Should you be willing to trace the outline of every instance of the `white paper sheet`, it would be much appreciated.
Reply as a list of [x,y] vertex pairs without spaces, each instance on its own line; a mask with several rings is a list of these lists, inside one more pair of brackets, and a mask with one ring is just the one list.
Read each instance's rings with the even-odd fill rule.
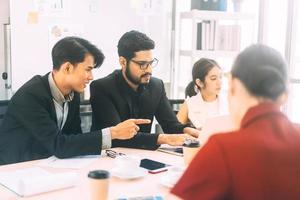
[[70,158],[64,159],[60,159],[54,156],[52,156],[42,161],[37,165],[45,167],[62,168],[76,169],[80,169],[89,165],[93,162],[100,158],[100,155],[90,155],[88,156],[81,156]]
[[30,196],[32,195],[50,191],[75,186],[79,182],[79,178],[78,174],[74,172],[54,173],[50,173],[47,171],[37,167],[32,167],[34,168],[30,168],[13,171],[12,172],[0,173],[0,183],[5,187],[12,191],[21,196]]

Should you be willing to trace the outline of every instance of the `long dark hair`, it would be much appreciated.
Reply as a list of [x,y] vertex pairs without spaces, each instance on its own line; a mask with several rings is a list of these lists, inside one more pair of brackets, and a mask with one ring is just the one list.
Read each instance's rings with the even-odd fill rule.
[[286,90],[287,72],[286,68],[286,64],[283,58],[278,51],[265,45],[257,44],[256,45],[252,45],[239,54],[234,63],[231,73],[232,73],[232,77],[237,78],[243,83],[248,91],[253,95],[259,97],[263,97],[275,101]]
[[195,86],[197,87],[200,92],[200,88],[196,85],[196,79],[200,79],[205,85],[205,78],[211,69],[216,66],[220,68],[220,67],[216,61],[211,59],[205,58],[200,58],[193,66],[192,73],[192,77],[193,79],[187,86],[185,90],[185,94],[186,98],[187,96],[191,97],[196,95],[197,93],[195,90]]

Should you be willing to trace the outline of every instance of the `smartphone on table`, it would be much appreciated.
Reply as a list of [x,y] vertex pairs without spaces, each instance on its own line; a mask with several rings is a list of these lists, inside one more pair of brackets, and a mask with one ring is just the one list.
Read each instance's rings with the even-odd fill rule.
[[149,173],[155,174],[160,172],[167,171],[168,169],[171,165],[160,162],[154,160],[148,159],[142,159],[140,165],[140,167],[142,167],[148,170]]

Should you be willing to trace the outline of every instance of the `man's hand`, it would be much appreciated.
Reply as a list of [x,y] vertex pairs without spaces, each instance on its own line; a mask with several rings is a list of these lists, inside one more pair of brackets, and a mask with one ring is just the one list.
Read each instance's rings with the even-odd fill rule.
[[194,128],[189,127],[185,127],[183,130],[183,132],[192,136],[198,138],[198,137],[200,133],[200,131]]
[[171,145],[174,146],[180,146],[184,144],[185,139],[187,139],[187,138],[196,140],[197,138],[194,137],[190,135],[186,134],[159,134],[157,142],[158,145],[165,144]]
[[139,126],[136,125],[141,124],[147,124],[151,123],[151,120],[147,119],[129,119],[127,120],[122,122],[113,127],[110,128],[111,135],[112,139],[123,139],[121,140],[129,139],[135,136],[139,130]]

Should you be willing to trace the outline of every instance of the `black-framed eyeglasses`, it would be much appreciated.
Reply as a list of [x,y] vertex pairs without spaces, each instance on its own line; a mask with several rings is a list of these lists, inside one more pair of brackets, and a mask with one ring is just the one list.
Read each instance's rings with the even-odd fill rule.
[[118,156],[126,155],[127,154],[117,152],[113,150],[108,149],[106,150],[105,151],[106,155],[109,157],[114,158]]
[[138,65],[139,65],[139,66],[141,70],[145,70],[150,66],[153,68],[157,66],[158,62],[158,59],[154,58],[153,60],[149,62],[145,61],[136,61],[131,59],[132,62]]

